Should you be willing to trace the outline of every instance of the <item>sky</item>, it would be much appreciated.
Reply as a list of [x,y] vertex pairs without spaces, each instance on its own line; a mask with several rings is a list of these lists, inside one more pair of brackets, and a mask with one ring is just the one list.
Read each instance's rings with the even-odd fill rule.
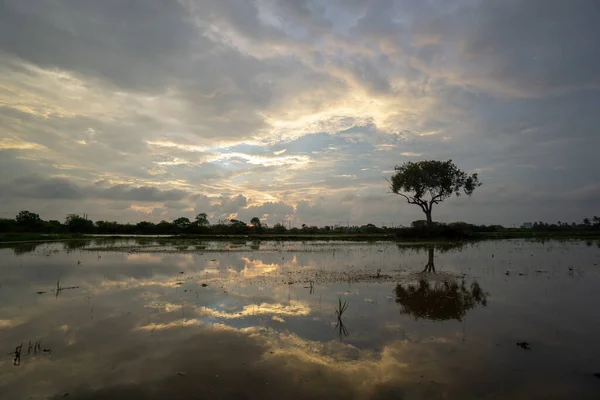
[[25,208],[47,219],[63,220],[68,213],[87,214],[90,219],[126,222],[171,220],[206,212],[211,222],[235,217],[247,221],[256,216],[268,224],[285,221],[293,226],[347,224],[405,225],[424,216],[420,208],[389,192],[387,180],[397,165],[407,161],[452,159],[463,171],[478,173],[483,184],[471,197],[451,198],[433,209],[433,220],[512,225],[528,221],[576,221],[600,213],[600,43],[600,2],[593,0],[176,0],[5,0],[0,3],[0,217],[9,218]]

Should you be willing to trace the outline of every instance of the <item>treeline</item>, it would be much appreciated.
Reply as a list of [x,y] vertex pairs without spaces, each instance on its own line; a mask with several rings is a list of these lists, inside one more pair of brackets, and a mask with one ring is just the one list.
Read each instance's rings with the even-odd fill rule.
[[[215,223],[211,225],[205,213],[198,214],[193,221],[185,217],[178,218],[170,222],[164,220],[158,223],[143,221],[135,224],[112,221],[93,221],[84,216],[73,214],[67,215],[64,222],[56,220],[43,221],[38,214],[27,211],[21,211],[13,218],[0,218],[0,232],[7,233],[44,233],[51,234],[74,233],[101,234],[118,234],[129,235],[133,234],[150,235],[195,234],[203,235],[270,234],[395,234],[399,236],[414,236],[415,232],[427,231],[426,220],[414,221],[410,227],[399,228],[385,227],[378,227],[372,224],[357,226],[325,226],[321,227],[304,225],[300,227],[289,228],[279,223],[269,227],[254,216],[249,223],[235,219]],[[513,230],[499,225],[476,225],[462,222],[452,223],[435,223],[433,230],[442,235],[451,236],[455,234],[465,235],[489,232],[499,232]],[[540,231],[582,231],[589,230],[600,231],[600,218],[595,216],[591,218],[584,218],[581,223],[564,223],[550,224],[542,222],[535,222],[529,230]]]
[[378,227],[372,224],[360,226],[337,227],[329,226],[320,227],[304,225],[300,227],[289,228],[282,224],[278,223],[272,226],[262,223],[258,217],[253,217],[249,223],[237,219],[223,220],[211,224],[204,213],[198,214],[193,221],[183,216],[170,222],[164,220],[158,223],[143,221],[134,224],[100,220],[95,222],[83,216],[72,214],[67,215],[65,221],[52,220],[46,221],[41,219],[38,214],[27,211],[20,211],[14,219],[0,218],[0,232],[7,233],[20,233],[18,232],[57,234],[70,233],[136,235],[164,235],[183,234],[216,235],[281,234],[384,234],[395,232],[393,227]]
[[558,221],[557,223],[546,223],[541,221],[533,223],[530,229],[534,231],[552,232],[553,231],[580,231],[585,230],[600,231],[600,217],[595,216],[591,218],[584,218],[581,223],[577,223],[573,222],[570,223]]

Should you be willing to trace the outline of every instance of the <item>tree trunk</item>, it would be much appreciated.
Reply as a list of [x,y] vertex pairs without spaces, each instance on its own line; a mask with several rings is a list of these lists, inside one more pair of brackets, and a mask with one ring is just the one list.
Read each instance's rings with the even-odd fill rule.
[[427,220],[427,225],[430,230],[433,228],[433,223],[432,219],[431,210],[427,210],[429,211],[425,211],[426,216]]
[[434,248],[429,248],[428,251],[428,262],[425,267],[423,271],[424,272],[426,272],[435,273],[434,258]]

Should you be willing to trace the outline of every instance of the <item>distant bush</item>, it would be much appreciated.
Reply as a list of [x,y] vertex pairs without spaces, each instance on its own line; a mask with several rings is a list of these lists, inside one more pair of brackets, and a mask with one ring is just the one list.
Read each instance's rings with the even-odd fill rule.
[[494,232],[497,228],[494,226],[481,226],[470,224],[463,222],[457,222],[446,224],[444,223],[434,222],[431,229],[427,227],[426,221],[413,221],[410,227],[398,228],[396,231],[396,237],[404,239],[427,239],[442,238],[452,240],[473,238],[480,232]]

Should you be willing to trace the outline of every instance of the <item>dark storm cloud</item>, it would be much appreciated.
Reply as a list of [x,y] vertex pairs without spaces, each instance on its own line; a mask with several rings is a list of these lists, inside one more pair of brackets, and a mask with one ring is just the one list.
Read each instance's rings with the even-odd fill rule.
[[30,177],[16,179],[9,183],[3,185],[2,192],[9,193],[16,197],[47,199],[81,199],[86,197],[81,187],[80,187],[65,179],[55,178],[46,179],[41,177],[34,176]]
[[549,92],[554,93],[572,89],[600,88],[600,49],[598,42],[600,27],[597,22],[600,15],[600,4],[594,0],[576,0],[572,1],[552,0],[514,1],[498,0],[493,2],[482,2],[480,8],[472,16],[476,22],[473,31],[466,36],[464,55],[467,61],[482,62],[484,66],[490,68],[488,77],[515,88],[537,94]]
[[3,51],[44,67],[57,67],[81,73],[94,75],[123,87],[144,90],[164,87],[173,72],[184,72],[185,65],[178,64],[181,57],[193,50],[206,48],[205,42],[183,7],[177,2],[166,2],[158,0],[145,0],[123,1],[113,0],[97,2],[71,0],[55,2],[24,0],[7,0],[0,3],[0,47]]
[[[529,97],[547,94],[560,94],[569,90],[584,89],[597,89],[600,85],[600,49],[597,45],[600,29],[596,21],[600,15],[600,4],[594,0],[576,0],[572,1],[552,0],[493,0],[455,3],[454,9],[446,14],[423,13],[423,20],[414,27],[415,39],[431,42],[419,56],[426,62],[437,61],[438,65],[446,64],[455,69],[455,77],[469,84],[497,92]],[[445,55],[445,60],[439,59],[438,55]]]
[[242,208],[246,207],[247,203],[247,198],[240,194],[239,195],[230,197],[226,197],[222,196],[217,204],[213,205],[213,214],[227,217],[230,214],[239,212]]
[[266,215],[269,222],[274,223],[293,216],[294,212],[294,207],[283,202],[266,202],[257,206],[250,206],[242,210],[238,214],[238,218],[248,223],[253,217],[261,218]]
[[98,197],[106,199],[115,200],[145,201],[152,202],[173,201],[180,200],[186,197],[187,193],[183,191],[174,189],[170,190],[162,190],[155,187],[148,186],[138,187],[132,187],[128,185],[121,184],[102,189],[99,190]]
[[39,176],[30,176],[23,178],[18,178],[0,185],[0,192],[9,194],[13,197],[31,198],[52,200],[59,199],[102,199],[120,201],[130,201],[153,202],[176,201],[184,199],[189,193],[181,190],[162,190],[156,187],[148,186],[135,187],[123,184],[107,186],[101,183],[90,185],[80,185],[63,178],[46,178]]

